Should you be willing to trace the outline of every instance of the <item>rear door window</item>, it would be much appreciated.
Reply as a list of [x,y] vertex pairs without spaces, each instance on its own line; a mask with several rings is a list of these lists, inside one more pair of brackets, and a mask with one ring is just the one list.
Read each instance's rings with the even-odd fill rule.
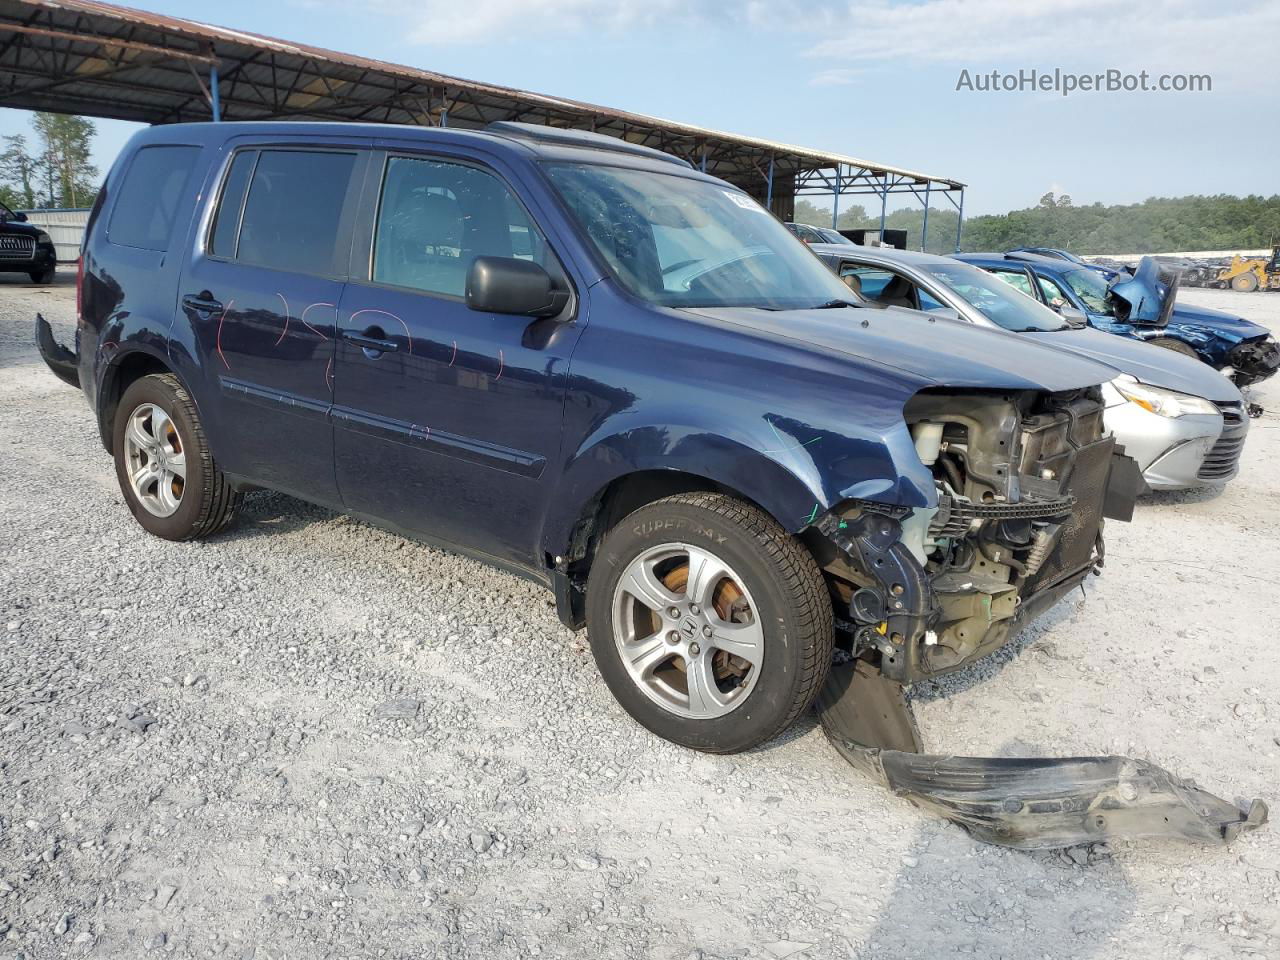
[[[210,253],[249,264],[300,273],[336,277],[345,273],[346,252],[337,250],[340,222],[358,155],[353,152],[294,150],[263,150],[244,152],[233,162],[221,197],[210,240]],[[243,194],[243,211],[237,216],[237,207]],[[247,196],[240,184],[248,178]]]
[[186,196],[186,186],[201,148],[194,146],[164,145],[141,148],[134,156],[117,191],[115,202],[107,229],[107,240],[113,244],[161,252],[168,251],[177,213]]

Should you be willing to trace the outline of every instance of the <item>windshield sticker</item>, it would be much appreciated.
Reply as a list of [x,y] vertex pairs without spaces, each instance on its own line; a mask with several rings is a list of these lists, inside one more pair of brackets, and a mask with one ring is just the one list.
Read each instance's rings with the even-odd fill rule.
[[734,204],[743,209],[755,212],[766,212],[763,208],[746,196],[732,191],[722,191]]

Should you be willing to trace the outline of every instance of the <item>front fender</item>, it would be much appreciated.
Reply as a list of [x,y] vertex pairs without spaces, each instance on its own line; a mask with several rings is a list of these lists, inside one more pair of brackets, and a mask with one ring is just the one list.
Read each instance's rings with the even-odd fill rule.
[[897,424],[880,428],[851,425],[838,430],[819,428],[770,413],[735,418],[726,428],[692,418],[684,412],[627,410],[601,424],[582,443],[566,464],[547,525],[546,550],[557,555],[564,552],[582,508],[613,482],[629,474],[651,470],[678,471],[707,479],[756,502],[790,532],[799,532],[840,501],[856,498],[909,507],[933,506],[937,494],[930,473],[920,461],[900,412]]

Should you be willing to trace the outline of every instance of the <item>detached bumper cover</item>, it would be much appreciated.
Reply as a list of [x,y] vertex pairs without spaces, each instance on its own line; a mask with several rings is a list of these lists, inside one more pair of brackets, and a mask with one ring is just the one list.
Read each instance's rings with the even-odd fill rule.
[[78,361],[77,354],[58,343],[53,334],[51,327],[41,314],[36,315],[36,339],[40,354],[51,371],[62,381],[74,387],[80,387]]
[[1268,806],[1258,799],[1240,808],[1150,763],[1125,757],[1021,758],[976,758],[923,753],[915,720],[898,684],[888,681],[862,660],[835,667],[818,701],[824,728],[833,745],[853,766],[912,803],[955,822],[982,841],[1023,849],[1061,848],[1119,837],[1163,836],[1223,845],[1268,821]]

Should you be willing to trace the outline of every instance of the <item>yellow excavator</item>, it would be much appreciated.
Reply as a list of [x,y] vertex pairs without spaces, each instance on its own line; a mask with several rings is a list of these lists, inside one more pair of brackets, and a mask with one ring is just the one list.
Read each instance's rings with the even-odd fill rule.
[[1250,292],[1256,290],[1280,290],[1280,244],[1273,244],[1270,260],[1261,257],[1249,258],[1234,256],[1230,265],[1222,270],[1217,277],[1217,286],[1243,292]]

